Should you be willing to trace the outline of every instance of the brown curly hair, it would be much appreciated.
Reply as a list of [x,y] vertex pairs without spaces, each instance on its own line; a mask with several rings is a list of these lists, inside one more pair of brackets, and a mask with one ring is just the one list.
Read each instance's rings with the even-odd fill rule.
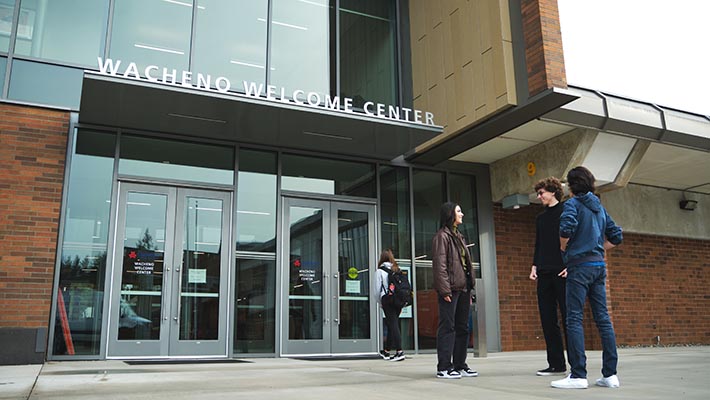
[[560,180],[554,177],[548,177],[538,181],[534,187],[535,192],[540,191],[538,190],[543,189],[548,192],[553,193],[555,197],[558,201],[562,200],[563,191],[562,186]]

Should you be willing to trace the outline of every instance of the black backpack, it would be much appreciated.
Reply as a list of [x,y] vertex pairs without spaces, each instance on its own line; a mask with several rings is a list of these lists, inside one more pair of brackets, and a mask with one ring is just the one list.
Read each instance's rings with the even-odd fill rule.
[[389,287],[385,288],[386,293],[382,299],[382,304],[391,304],[399,308],[403,308],[413,303],[412,290],[410,283],[407,276],[407,272],[401,270],[394,272],[390,269],[384,266],[380,266],[381,269],[388,273]]

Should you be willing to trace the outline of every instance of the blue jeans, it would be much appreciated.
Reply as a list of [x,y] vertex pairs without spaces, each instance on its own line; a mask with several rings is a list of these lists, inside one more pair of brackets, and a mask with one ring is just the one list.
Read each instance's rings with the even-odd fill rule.
[[566,291],[567,313],[568,359],[571,366],[571,377],[576,378],[587,378],[583,324],[582,326],[585,299],[589,298],[592,312],[601,340],[603,350],[602,359],[603,363],[602,372],[604,377],[615,375],[618,359],[614,329],[607,310],[605,281],[606,281],[606,266],[568,266]]

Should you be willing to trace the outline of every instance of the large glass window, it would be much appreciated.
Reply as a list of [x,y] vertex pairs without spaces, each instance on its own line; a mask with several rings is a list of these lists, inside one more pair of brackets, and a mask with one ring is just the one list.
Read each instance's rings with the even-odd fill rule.
[[476,203],[476,187],[475,178],[472,176],[457,174],[449,174],[450,196],[451,201],[459,204],[464,214],[463,223],[459,226],[459,230],[465,238],[469,246],[469,250],[473,259],[475,273],[477,278],[481,278],[478,226],[478,219]]
[[237,251],[275,252],[277,187],[276,178],[276,154],[268,152],[241,149],[239,153],[239,168],[237,198]]
[[11,33],[12,24],[14,20],[14,16],[15,0],[0,0],[0,52],[7,52],[9,48],[9,40]]
[[72,68],[15,59],[12,64],[8,98],[15,100],[65,107],[77,110],[79,109],[83,69]]
[[410,201],[409,194],[409,168],[382,166],[380,170],[380,192],[382,245],[383,249],[391,249],[397,259],[411,259]]
[[119,173],[123,175],[158,178],[176,180],[229,185],[233,184],[234,172],[234,148],[217,146],[127,135],[123,135],[121,139],[119,169]]
[[288,190],[317,193],[366,197],[376,197],[375,166],[373,164],[316,158],[311,156],[292,155],[286,154],[282,156],[282,178],[281,189]]
[[391,0],[340,0],[340,96],[352,98],[355,106],[362,107],[366,100],[385,104],[395,104],[397,87],[396,80],[396,46],[395,35],[396,31],[395,2]]
[[[168,73],[172,74],[172,68],[178,71],[189,70],[188,62],[189,58],[192,21],[193,0],[176,0],[172,1],[156,0],[115,0],[110,49],[110,58],[136,62],[139,71],[143,71],[147,65],[154,65],[168,68]],[[168,81],[179,79],[167,77]],[[123,69],[127,66],[122,64]]]
[[270,83],[277,86],[286,88],[286,93],[292,93],[297,89],[318,93],[322,95],[330,94],[330,44],[331,8],[328,0],[272,0],[271,38],[271,60]]
[[99,355],[100,344],[109,223],[115,142],[115,135],[89,131],[79,131],[76,138],[71,165],[61,255],[60,271],[57,296],[57,308],[52,351],[54,355]]
[[413,188],[415,247],[416,287],[419,343],[419,349],[431,349],[436,348],[436,335],[438,323],[438,302],[437,295],[433,287],[432,258],[432,239],[438,228],[441,205],[445,202],[445,173],[428,171],[413,170]]
[[255,259],[237,259],[236,263],[235,328],[234,353],[275,353],[275,334],[276,264],[275,260]]
[[0,57],[0,93],[2,93],[4,88],[5,77],[7,61],[7,58],[3,57]]
[[231,81],[233,91],[242,88],[242,81],[264,83],[266,78],[266,24],[268,0],[198,0],[198,4],[193,51],[193,70],[216,77],[223,76]]
[[98,56],[102,55],[108,12],[108,0],[83,0],[61,1],[35,0],[21,0],[19,28],[15,43],[15,54],[90,66],[96,66]]

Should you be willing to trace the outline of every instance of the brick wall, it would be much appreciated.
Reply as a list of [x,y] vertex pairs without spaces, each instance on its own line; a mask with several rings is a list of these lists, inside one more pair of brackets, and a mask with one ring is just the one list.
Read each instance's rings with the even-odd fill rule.
[[533,96],[549,88],[555,87],[566,88],[567,86],[557,0],[522,0],[521,5],[523,32],[525,43],[525,57],[527,68],[529,96]]
[[46,328],[48,324],[53,282],[58,228],[69,120],[69,114],[65,112],[0,103],[0,311],[0,328]]
[[[710,286],[710,241],[697,240],[625,233],[624,244],[609,251],[607,290],[609,308],[616,332],[618,345],[655,345],[659,335],[661,344],[710,344],[710,297],[708,290]],[[534,249],[535,217],[543,208],[533,205],[516,210],[503,209],[495,204],[494,210],[500,306],[501,344],[503,351],[528,350],[541,350],[545,348],[537,307],[535,283],[528,278]],[[587,349],[600,349],[600,342],[587,304],[584,324]]]

